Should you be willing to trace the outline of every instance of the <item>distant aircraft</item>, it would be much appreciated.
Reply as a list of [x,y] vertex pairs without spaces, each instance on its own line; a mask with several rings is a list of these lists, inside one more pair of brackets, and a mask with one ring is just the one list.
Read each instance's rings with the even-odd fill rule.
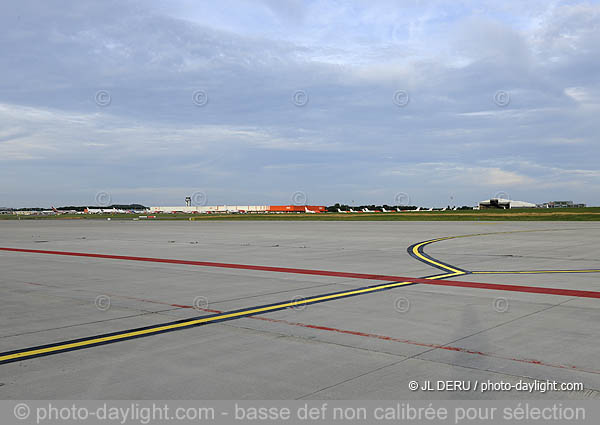
[[40,214],[45,215],[51,215],[60,214],[60,212],[53,208],[50,210],[43,210],[39,212]]
[[99,214],[108,213],[112,214],[117,213],[125,213],[126,211],[122,209],[110,208],[105,208],[107,209],[101,208],[97,209],[91,208],[87,208],[87,206],[84,210],[85,213],[92,214]]
[[81,212],[76,210],[59,210],[53,206],[51,206],[51,210],[44,210],[43,213],[46,214],[81,214]]
[[344,211],[339,208],[337,209],[338,211],[338,213],[346,213],[349,211]]
[[432,206],[428,211],[433,211],[433,210]]
[[356,213],[360,211],[356,211],[351,208],[349,210],[350,213]]
[[315,214],[317,212],[313,210],[309,210],[306,206],[305,208],[305,213]]
[[457,210],[457,207],[455,206],[451,209],[453,210]]
[[362,211],[366,213],[372,213],[376,211],[370,210],[369,209],[365,207]]
[[446,211],[447,209],[447,207],[445,207],[440,211]]

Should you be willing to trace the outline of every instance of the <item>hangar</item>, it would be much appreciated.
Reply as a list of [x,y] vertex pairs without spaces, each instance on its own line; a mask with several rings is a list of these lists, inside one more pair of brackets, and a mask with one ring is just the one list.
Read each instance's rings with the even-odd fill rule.
[[519,201],[506,199],[502,198],[491,198],[491,199],[478,202],[481,209],[488,208],[498,208],[502,209],[519,208],[536,208],[537,206],[536,204],[523,201]]

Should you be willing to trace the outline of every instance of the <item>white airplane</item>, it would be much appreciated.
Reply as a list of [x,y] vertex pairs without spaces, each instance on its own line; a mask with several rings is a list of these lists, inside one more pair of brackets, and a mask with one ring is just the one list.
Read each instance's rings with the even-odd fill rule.
[[376,212],[368,209],[369,208],[365,208],[367,207],[363,208],[363,212],[367,213],[371,213]]
[[357,213],[357,211],[356,211],[351,208],[349,210],[350,213]]
[[393,212],[391,211],[386,210],[383,206],[382,208],[382,212],[384,213]]
[[91,208],[87,208],[83,211],[86,213],[93,214],[112,213],[112,214],[117,213],[125,213],[126,211],[121,209],[111,208],[103,208],[97,209]]
[[445,207],[440,211],[446,211],[447,209],[447,207]]
[[305,209],[305,213],[315,214],[316,212],[317,211],[309,210],[306,206]]
[[86,213],[93,214],[98,214],[103,212],[103,210],[101,209],[99,209],[85,208],[84,212]]
[[339,208],[337,209],[338,211],[338,213],[346,213],[349,211],[344,211]]
[[427,211],[433,211],[433,208],[431,208]]
[[457,208],[455,205],[452,209],[453,211],[457,210]]
[[403,211],[399,208],[396,208],[397,213],[398,212],[402,212]]
[[81,212],[76,210],[59,210],[53,206],[51,206],[51,210],[45,210],[41,212],[44,214],[51,214],[49,215],[56,214],[81,214]]
[[53,206],[52,205],[50,210],[45,210],[41,211],[41,214],[46,215],[55,215],[63,213],[63,212],[58,210]]

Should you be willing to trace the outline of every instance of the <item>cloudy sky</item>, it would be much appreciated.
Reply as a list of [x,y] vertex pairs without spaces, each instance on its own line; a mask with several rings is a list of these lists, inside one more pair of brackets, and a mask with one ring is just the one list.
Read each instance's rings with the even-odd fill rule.
[[467,205],[497,195],[534,202],[567,199],[600,206],[600,4],[569,1],[387,1],[277,0],[44,2],[19,0],[0,2],[0,206],[38,206],[95,203],[109,196],[111,202],[139,202],[148,205],[183,204],[185,195],[197,194],[195,200],[215,204],[285,204],[300,200],[313,204],[350,203],[408,203],[426,206]]

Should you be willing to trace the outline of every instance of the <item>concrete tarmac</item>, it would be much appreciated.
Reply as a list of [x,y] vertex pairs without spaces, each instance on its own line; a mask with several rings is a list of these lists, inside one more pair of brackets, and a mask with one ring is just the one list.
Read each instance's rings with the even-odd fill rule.
[[[556,399],[600,398],[600,298],[468,287],[415,284],[199,326],[0,364],[0,398],[6,399]],[[431,259],[471,272],[562,271],[558,273],[463,274],[449,280],[600,292],[600,272],[568,272],[600,269],[600,224],[590,222],[274,222],[265,221],[173,222],[158,221],[30,220],[24,221],[0,221],[0,248],[87,253],[279,267],[420,278],[445,272],[408,254],[407,248],[417,242],[449,236],[475,235],[431,243],[422,249]],[[7,353],[30,352],[32,348],[176,321],[343,291],[348,292],[370,285],[384,285],[386,281],[322,275],[28,252],[0,251],[0,363]],[[583,383],[584,389],[524,393],[520,391],[411,391],[409,382],[448,381],[471,383],[515,383],[551,380],[561,384]]]

